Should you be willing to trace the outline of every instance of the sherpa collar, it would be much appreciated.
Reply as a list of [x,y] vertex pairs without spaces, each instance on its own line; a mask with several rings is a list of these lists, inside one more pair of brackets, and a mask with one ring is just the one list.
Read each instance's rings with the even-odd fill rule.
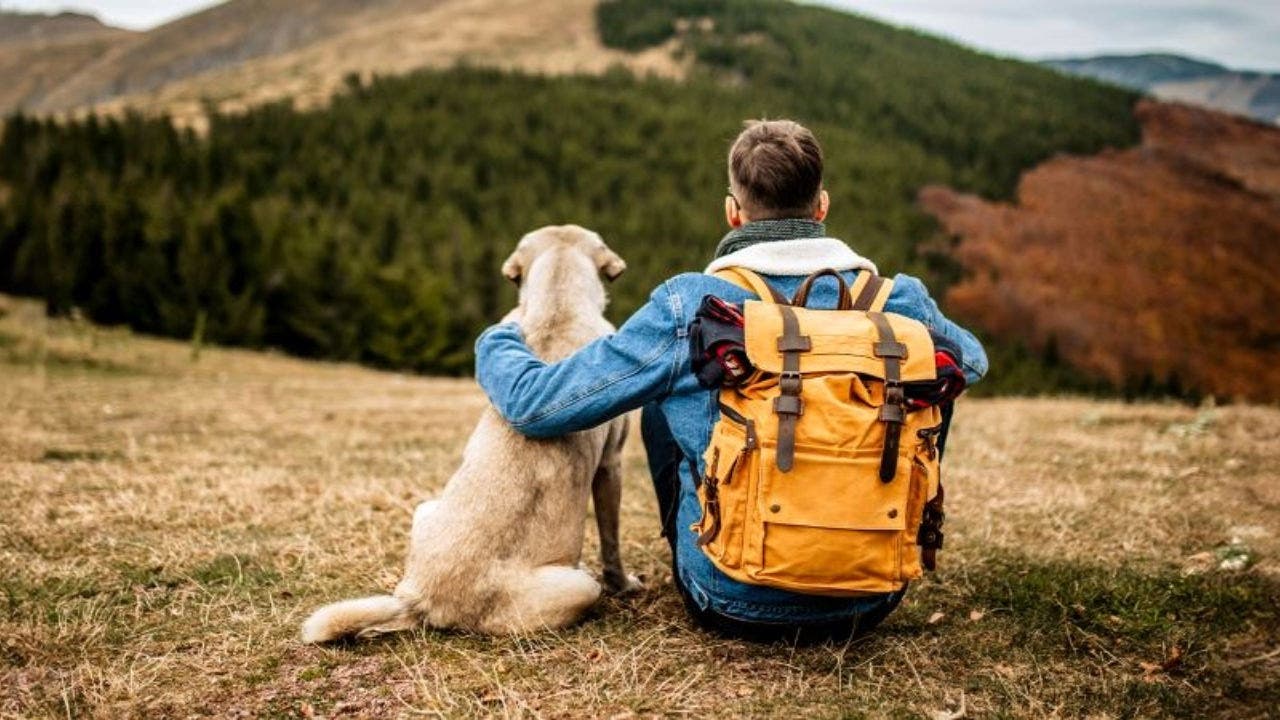
[[754,244],[718,257],[709,264],[704,272],[708,275],[728,267],[742,267],[766,275],[789,276],[805,276],[822,269],[830,268],[841,272],[849,270],[867,270],[879,275],[876,265],[871,261],[861,256],[839,239],[824,237],[810,237],[800,239],[778,240]]

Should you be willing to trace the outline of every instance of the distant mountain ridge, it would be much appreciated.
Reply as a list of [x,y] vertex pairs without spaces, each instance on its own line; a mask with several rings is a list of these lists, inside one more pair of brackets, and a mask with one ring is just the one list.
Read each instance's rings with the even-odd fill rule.
[[20,108],[33,109],[46,97],[70,79],[83,72],[97,61],[138,34],[109,26],[91,15],[67,12],[55,14],[21,13],[0,10],[0,97],[0,115]]
[[1139,55],[1105,55],[1087,58],[1048,59],[1043,64],[1061,71],[1149,93],[1160,99],[1188,103],[1248,117],[1268,123],[1280,123],[1280,73],[1234,70],[1219,64],[1173,54],[1143,54]]
[[93,15],[76,12],[62,12],[54,14],[16,12],[0,10],[0,44],[62,40],[76,36],[118,30],[103,23]]

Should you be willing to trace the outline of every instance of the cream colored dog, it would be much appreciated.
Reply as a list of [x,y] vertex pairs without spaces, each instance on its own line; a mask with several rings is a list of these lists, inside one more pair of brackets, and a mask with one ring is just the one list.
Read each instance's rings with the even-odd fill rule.
[[[550,440],[529,439],[515,431],[491,408],[486,409],[464,449],[462,463],[437,499],[419,504],[414,514],[405,573],[393,594],[345,601],[319,608],[302,626],[303,641],[317,642],[410,629],[423,625],[500,634],[563,627],[577,621],[598,599],[602,587],[580,564],[588,496],[592,496],[599,530],[604,584],[613,592],[638,589],[639,581],[623,572],[617,533],[621,490],[621,452],[628,428],[625,416],[593,429]],[[519,321],[530,348],[545,361],[555,361],[614,329],[602,316],[607,301],[600,275],[612,280],[622,273],[626,264],[595,233],[574,225],[545,227],[523,237],[502,272],[520,285],[518,306],[506,319]]]

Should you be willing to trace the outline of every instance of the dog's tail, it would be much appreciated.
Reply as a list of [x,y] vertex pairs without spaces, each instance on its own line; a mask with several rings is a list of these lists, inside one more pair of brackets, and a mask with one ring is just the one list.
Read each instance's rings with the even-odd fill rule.
[[408,603],[394,596],[382,595],[348,600],[324,606],[312,614],[302,626],[302,640],[306,643],[323,643],[354,636],[361,637],[412,629],[420,623],[418,615]]

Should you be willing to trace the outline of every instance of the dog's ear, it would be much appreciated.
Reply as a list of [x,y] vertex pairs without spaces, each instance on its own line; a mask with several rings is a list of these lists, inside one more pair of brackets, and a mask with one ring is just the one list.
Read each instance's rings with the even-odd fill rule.
[[524,270],[524,265],[520,250],[518,249],[510,255],[503,264],[501,269],[503,276],[519,286]]
[[594,259],[599,270],[607,280],[612,281],[618,277],[625,271],[627,266],[624,260],[616,253],[606,246],[602,245],[594,251]]

